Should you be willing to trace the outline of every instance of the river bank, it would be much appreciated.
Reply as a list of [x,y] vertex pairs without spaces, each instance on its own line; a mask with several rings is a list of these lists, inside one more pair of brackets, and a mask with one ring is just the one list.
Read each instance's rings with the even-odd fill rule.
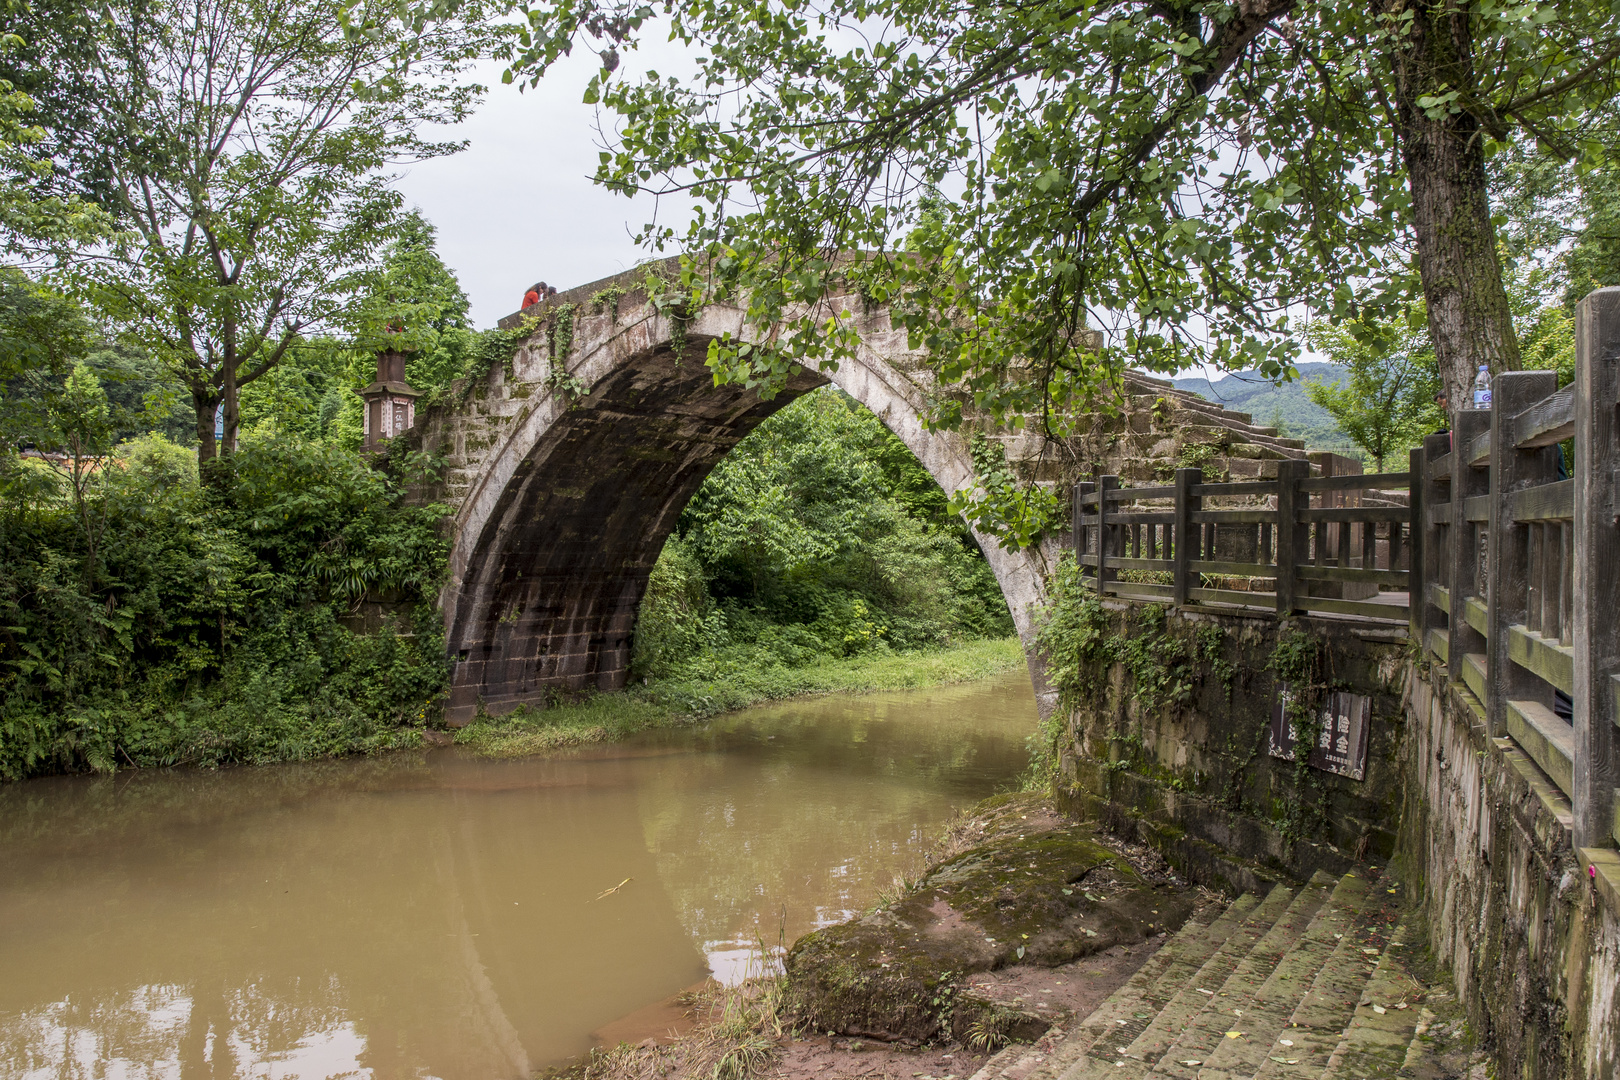
[[714,671],[707,678],[668,678],[541,709],[524,707],[499,717],[484,717],[454,734],[455,744],[483,757],[519,757],[587,744],[616,741],[645,731],[689,725],[719,714],[768,702],[831,694],[853,694],[920,689],[983,680],[1023,666],[1026,659],[1017,637],[973,641],[926,652],[870,653],[848,658],[827,658],[799,667],[772,666]]
[[[184,717],[164,727],[132,704],[141,738],[110,733],[112,751],[83,760],[68,755],[45,765],[26,750],[30,729],[25,719],[0,713],[0,767],[10,758],[27,759],[27,767],[0,768],[0,786],[50,774],[110,773],[173,767],[260,766],[377,755],[454,744],[482,757],[519,757],[588,744],[614,742],[642,732],[684,726],[755,705],[802,697],[923,689],[985,679],[1022,667],[1026,660],[1017,637],[971,641],[931,651],[869,652],[846,658],[824,658],[798,667],[741,665],[691,675],[655,678],[622,690],[555,702],[550,708],[522,708],[500,717],[480,716],[475,723],[457,731],[441,730],[428,703],[406,723],[315,703],[307,712],[211,707],[208,698],[190,701]],[[97,712],[82,723],[94,732],[119,728],[120,722],[109,713]],[[355,641],[397,651],[398,635],[354,635]]]
[[[721,1076],[811,1080],[824,1076],[943,1080],[962,1080],[1010,1041],[1055,1040],[1069,1021],[1088,1015],[1137,971],[1191,912],[1217,899],[1186,884],[1151,850],[1127,844],[1061,813],[1043,792],[995,795],[960,813],[926,849],[922,873],[879,897],[865,915],[814,931],[775,954],[771,972],[728,987],[713,981],[673,997],[639,1029],[615,1029],[618,1042],[546,1075],[557,1080],[656,1080]],[[988,930],[1016,942],[1021,921],[1039,930],[1004,955],[983,948]]]

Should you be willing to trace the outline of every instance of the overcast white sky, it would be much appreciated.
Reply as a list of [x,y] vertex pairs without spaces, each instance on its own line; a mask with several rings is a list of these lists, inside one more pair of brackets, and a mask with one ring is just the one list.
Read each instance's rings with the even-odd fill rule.
[[[609,193],[591,182],[600,149],[595,108],[582,103],[583,90],[599,61],[583,47],[553,68],[538,86],[524,90],[500,84],[501,64],[486,64],[476,76],[491,89],[469,122],[433,135],[469,140],[466,152],[409,167],[398,186],[438,229],[438,253],[457,275],[470,300],[473,325],[487,328],[518,308],[526,286],[541,279],[561,290],[583,285],[625,270],[654,254],[635,245],[632,235],[656,213],[665,218],[684,219],[684,206],[667,200],[660,208],[646,195],[632,199]],[[662,74],[689,74],[694,68],[681,46],[661,41],[655,32],[639,51],[625,56],[621,74],[655,69]],[[1183,373],[1219,376],[1218,371],[1195,369]]]
[[[470,299],[475,327],[489,327],[518,308],[526,286],[540,279],[563,290],[626,270],[651,254],[637,247],[631,236],[655,213],[653,199],[612,195],[590,182],[599,154],[594,108],[581,103],[584,87],[599,63],[589,51],[576,50],[534,87],[520,93],[517,87],[500,85],[501,64],[486,65],[477,76],[491,88],[482,106],[469,122],[434,134],[467,139],[470,147],[459,155],[410,166],[398,186],[438,229],[440,255],[457,274]],[[658,43],[626,57],[625,68],[639,72],[650,67],[666,73],[689,69],[674,46]],[[680,211],[667,202],[662,212]]]

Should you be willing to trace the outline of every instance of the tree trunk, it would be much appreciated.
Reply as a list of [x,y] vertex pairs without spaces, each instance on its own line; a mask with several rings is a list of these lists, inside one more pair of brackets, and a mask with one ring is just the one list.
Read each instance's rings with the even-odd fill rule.
[[193,402],[196,415],[196,432],[198,440],[198,460],[200,466],[213,460],[219,454],[215,436],[215,418],[218,401],[217,397],[199,392],[194,385],[192,389]]
[[227,325],[224,355],[220,360],[219,401],[225,403],[225,414],[222,418],[224,429],[224,439],[220,440],[219,453],[237,453],[237,349],[230,338],[235,337],[235,328]]
[[1381,0],[1380,9],[1392,18],[1412,9],[1408,30],[1391,51],[1397,132],[1409,181],[1418,263],[1430,331],[1443,384],[1454,408],[1467,406],[1469,390],[1481,363],[1496,372],[1519,369],[1520,357],[1503,280],[1488,197],[1482,130],[1475,116],[1463,110],[1431,121],[1417,100],[1453,89],[1475,91],[1469,6],[1445,0]]
[[222,365],[222,374],[221,399],[223,403],[223,437],[220,453],[233,453],[237,446],[237,432],[239,419],[238,406],[238,387],[236,381],[236,363],[234,351],[228,348]]

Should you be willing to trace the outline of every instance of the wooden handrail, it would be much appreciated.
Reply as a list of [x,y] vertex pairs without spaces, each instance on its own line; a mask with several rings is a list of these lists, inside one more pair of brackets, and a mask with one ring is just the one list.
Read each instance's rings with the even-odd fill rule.
[[1328,477],[1314,477],[1300,481],[1300,490],[1311,492],[1347,490],[1397,490],[1410,486],[1411,473],[1395,473],[1353,474]]
[[[1311,506],[1313,494],[1328,502],[1330,493],[1412,488],[1410,472],[1313,477],[1305,460],[1279,461],[1276,480],[1210,483],[1198,469],[1177,469],[1174,485],[1124,486],[1118,477],[1106,476],[1074,488],[1074,545],[1080,565],[1093,573],[1092,584],[1101,595],[1141,601],[1272,609],[1285,617],[1294,613],[1347,614],[1384,621],[1409,621],[1412,605],[1319,593],[1325,589],[1398,588],[1412,579],[1412,570],[1399,568],[1404,553],[1417,560],[1421,506]],[[1119,581],[1119,571],[1167,573],[1169,584]],[[1275,500],[1274,504],[1205,508],[1210,499]],[[1249,579],[1250,589],[1209,588],[1206,578]],[[1133,507],[1169,502],[1162,510]],[[1222,536],[1232,536],[1227,548],[1216,546]]]
[[1575,421],[1575,399],[1573,385],[1558,391],[1533,404],[1516,415],[1512,427],[1516,448],[1523,450],[1543,447],[1559,443],[1573,436]]
[[[1560,389],[1552,372],[1508,372],[1492,379],[1492,410],[1454,413],[1449,434],[1430,437],[1413,455],[1410,473],[1424,482],[1413,490],[1412,510],[1423,553],[1421,573],[1414,574],[1413,636],[1444,670],[1459,693],[1477,695],[1492,735],[1512,740],[1571,799],[1575,846],[1612,846],[1620,837],[1620,673],[1613,662],[1620,646],[1620,419],[1614,407],[1620,398],[1620,287],[1594,291],[1578,306],[1575,379]],[[1561,442],[1574,440],[1573,477],[1563,478]],[[1555,709],[1555,693],[1571,707]]]
[[[1492,735],[1514,741],[1574,803],[1574,842],[1607,846],[1620,837],[1620,672],[1607,666],[1620,647],[1620,459],[1620,366],[1602,358],[1620,355],[1620,287],[1595,292],[1580,305],[1575,383],[1560,389],[1552,372],[1505,372],[1492,382],[1494,409],[1454,413],[1449,432],[1427,438],[1404,472],[1316,477],[1304,460],[1279,460],[1276,479],[1207,483],[1198,469],[1178,469],[1173,485],[1124,486],[1115,476],[1075,488],[1075,547],[1100,593],[1124,600],[1231,609],[1252,616],[1270,607],[1279,617],[1335,615],[1409,622],[1411,637],[1443,667],[1456,693],[1477,697]],[[1332,493],[1408,489],[1407,506],[1344,506]],[[1575,476],[1560,479],[1562,441],[1575,440]],[[1169,583],[1119,581],[1120,571],[1165,573]],[[1357,599],[1353,590],[1405,587],[1407,604],[1387,594]],[[1572,725],[1554,709],[1554,692],[1574,700]]]
[[1260,481],[1255,482],[1221,483],[1200,483],[1192,485],[1191,494],[1195,496],[1253,496],[1262,497],[1276,494],[1279,488],[1276,481]]

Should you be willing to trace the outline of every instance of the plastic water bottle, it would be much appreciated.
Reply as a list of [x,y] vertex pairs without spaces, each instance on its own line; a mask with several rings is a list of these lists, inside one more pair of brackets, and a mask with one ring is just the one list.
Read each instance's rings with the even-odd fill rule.
[[1478,410],[1489,411],[1492,406],[1491,378],[1488,366],[1481,363],[1478,369],[1473,388],[1473,409]]

